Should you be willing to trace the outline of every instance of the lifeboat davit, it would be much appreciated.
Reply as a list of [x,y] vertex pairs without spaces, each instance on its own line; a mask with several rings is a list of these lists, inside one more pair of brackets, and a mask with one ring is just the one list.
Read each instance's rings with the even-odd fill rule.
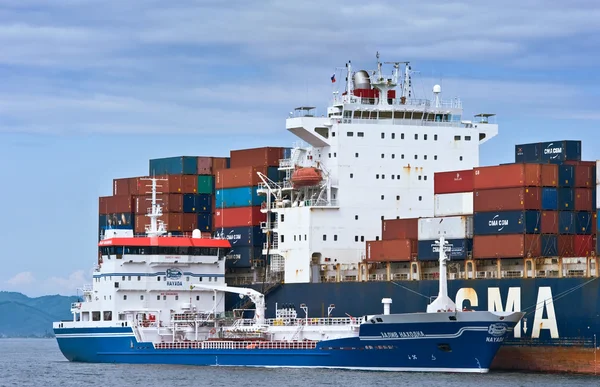
[[320,170],[316,168],[312,167],[307,167],[296,169],[293,173],[291,179],[292,185],[295,187],[303,187],[312,186],[316,185],[320,183],[322,179],[322,175]]

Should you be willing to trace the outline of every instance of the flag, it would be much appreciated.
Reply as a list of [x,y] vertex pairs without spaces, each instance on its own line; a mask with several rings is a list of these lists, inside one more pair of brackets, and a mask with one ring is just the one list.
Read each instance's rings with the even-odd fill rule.
[[331,82],[334,83],[336,82],[335,78],[335,74],[334,73],[331,77]]

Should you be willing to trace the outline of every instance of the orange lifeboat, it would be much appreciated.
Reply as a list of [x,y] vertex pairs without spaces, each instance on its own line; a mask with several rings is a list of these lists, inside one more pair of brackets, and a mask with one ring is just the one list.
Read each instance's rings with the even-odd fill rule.
[[303,187],[312,186],[316,185],[320,183],[322,179],[321,171],[319,169],[312,167],[307,167],[296,169],[293,173],[291,179],[292,185],[295,187]]

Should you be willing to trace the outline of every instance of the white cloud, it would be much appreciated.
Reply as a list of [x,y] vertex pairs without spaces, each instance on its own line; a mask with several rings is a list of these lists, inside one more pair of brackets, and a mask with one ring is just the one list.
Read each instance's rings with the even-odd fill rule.
[[13,286],[18,287],[29,285],[35,282],[35,280],[34,275],[30,272],[22,272],[17,274],[5,282],[8,284]]
[[15,275],[4,283],[3,290],[16,291],[34,297],[52,294],[59,294],[68,296],[77,294],[77,289],[81,288],[84,284],[91,282],[91,273],[87,273],[81,269],[72,273],[67,277],[58,277],[54,276],[40,280],[37,279],[32,272],[22,272]]

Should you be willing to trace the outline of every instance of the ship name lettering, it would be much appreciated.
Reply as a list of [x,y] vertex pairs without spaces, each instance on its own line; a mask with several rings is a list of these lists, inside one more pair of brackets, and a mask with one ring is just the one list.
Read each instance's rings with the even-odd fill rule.
[[486,340],[486,342],[495,343],[502,342],[504,341],[504,337],[487,337]]
[[183,284],[183,282],[181,281],[167,281],[167,286],[182,286]]
[[423,337],[426,335],[421,331],[407,331],[405,332],[383,332],[382,331],[381,336],[385,338],[410,338],[419,337]]

